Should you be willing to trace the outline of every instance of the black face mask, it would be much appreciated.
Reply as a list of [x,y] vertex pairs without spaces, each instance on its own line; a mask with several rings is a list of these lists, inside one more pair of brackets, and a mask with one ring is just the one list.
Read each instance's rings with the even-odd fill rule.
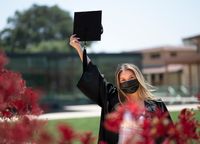
[[133,79],[135,80],[131,80],[121,83],[120,86],[121,90],[125,93],[132,94],[130,93],[135,93],[137,91],[139,87],[139,83],[137,79]]

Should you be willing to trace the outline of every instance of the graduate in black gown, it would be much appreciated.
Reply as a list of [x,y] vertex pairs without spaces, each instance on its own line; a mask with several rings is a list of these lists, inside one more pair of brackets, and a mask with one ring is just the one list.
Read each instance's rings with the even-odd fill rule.
[[155,112],[156,114],[156,109],[158,109],[162,112],[168,114],[168,119],[172,122],[171,118],[165,105],[162,100],[156,100],[151,92],[152,86],[146,82],[142,74],[139,69],[135,65],[126,63],[118,67],[115,74],[116,86],[106,81],[106,80],[99,71],[96,65],[94,65],[88,56],[84,56],[82,48],[79,39],[74,34],[70,38],[70,45],[76,50],[80,57],[81,61],[85,61],[87,62],[83,69],[84,69],[82,76],[78,82],[77,87],[89,98],[101,107],[101,112],[100,125],[98,142],[104,141],[108,144],[118,144],[118,134],[109,131],[105,129],[104,125],[104,121],[107,114],[115,110],[116,106],[126,101],[131,101],[137,104],[141,109],[145,109],[145,111],[150,112]]

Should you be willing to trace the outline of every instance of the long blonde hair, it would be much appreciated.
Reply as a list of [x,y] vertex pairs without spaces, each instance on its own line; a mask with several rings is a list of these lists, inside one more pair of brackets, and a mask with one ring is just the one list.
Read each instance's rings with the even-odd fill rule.
[[153,96],[152,92],[155,91],[155,87],[151,85],[144,79],[143,75],[137,66],[133,64],[128,63],[124,63],[124,64],[119,65],[116,71],[115,75],[115,79],[118,90],[118,97],[120,102],[124,101],[126,97],[126,94],[121,90],[120,85],[119,79],[120,73],[124,70],[131,70],[135,75],[139,83],[139,86],[138,93],[141,100],[155,99],[154,94]]

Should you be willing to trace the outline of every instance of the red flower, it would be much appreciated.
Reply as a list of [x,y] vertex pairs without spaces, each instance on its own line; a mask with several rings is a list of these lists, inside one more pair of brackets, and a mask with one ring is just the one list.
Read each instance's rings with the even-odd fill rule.
[[8,109],[4,109],[6,110],[2,110],[1,113],[0,117],[5,118],[9,118],[13,117],[13,113]]
[[72,144],[74,138],[76,138],[76,135],[72,128],[68,125],[64,124],[66,125],[62,124],[60,124],[58,127],[58,129],[61,134],[61,141],[58,143],[63,144]]
[[25,81],[23,80],[22,79],[20,74],[18,73],[13,72],[6,70],[1,73],[0,74],[0,90],[3,94],[2,97],[3,95],[3,100],[6,102],[21,95],[24,91],[26,86],[25,85]]
[[136,103],[132,102],[128,102],[126,103],[122,106],[123,112],[126,110],[128,110],[132,113],[133,117],[138,117],[138,115],[140,115],[144,110],[145,109],[141,109]]
[[30,114],[37,115],[41,114],[42,112],[42,111],[39,106],[38,104],[39,98],[39,91],[32,90],[31,88],[26,88],[24,93],[23,96],[22,95],[24,101],[27,105],[28,111],[29,109]]
[[92,136],[92,133],[90,132],[85,132],[85,133],[80,135],[80,142],[83,144],[90,144],[94,143],[94,142],[96,138]]
[[40,134],[38,139],[36,143],[37,144],[54,144],[55,143],[54,140],[50,134],[44,131],[42,132],[40,133],[42,134]]
[[113,132],[114,132],[118,133],[119,131],[120,125],[122,121],[122,115],[120,113],[114,112],[112,113],[111,113],[106,116],[106,119],[104,123],[105,128]]
[[138,117],[138,115],[142,113],[143,110],[138,107],[139,106],[132,102],[128,102],[124,104],[117,107],[116,111],[115,111],[107,115],[105,120],[104,125],[106,128],[107,129],[113,132],[114,132],[118,133],[119,131],[120,125],[123,119],[123,116],[126,110],[129,110],[133,116],[134,117]]

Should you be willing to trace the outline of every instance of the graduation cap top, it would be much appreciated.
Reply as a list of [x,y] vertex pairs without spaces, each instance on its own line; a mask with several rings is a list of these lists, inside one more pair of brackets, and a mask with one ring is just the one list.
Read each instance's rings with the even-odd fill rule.
[[94,11],[76,12],[74,14],[74,25],[73,34],[77,34],[75,35],[80,38],[80,41],[97,41],[101,40],[101,35],[103,31],[102,24],[101,26],[101,21],[102,11],[100,10],[98,11]]

